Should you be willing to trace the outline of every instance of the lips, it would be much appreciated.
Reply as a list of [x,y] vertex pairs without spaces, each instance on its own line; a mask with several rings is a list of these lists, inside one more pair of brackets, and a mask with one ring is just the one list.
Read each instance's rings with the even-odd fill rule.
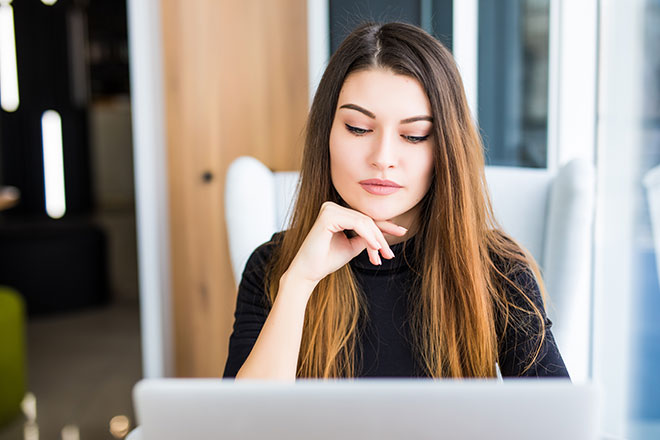
[[365,185],[373,185],[390,187],[397,188],[401,188],[402,186],[393,181],[380,179],[367,179],[369,180],[364,180],[359,182],[360,184]]
[[369,179],[358,182],[364,189],[371,194],[376,195],[387,195],[392,194],[398,191],[402,187],[395,182],[387,180],[379,179]]

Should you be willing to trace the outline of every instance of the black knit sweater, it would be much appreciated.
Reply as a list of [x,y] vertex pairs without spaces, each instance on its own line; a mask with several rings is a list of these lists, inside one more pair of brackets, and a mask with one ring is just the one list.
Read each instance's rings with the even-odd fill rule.
[[[382,259],[382,266],[375,266],[369,261],[366,249],[349,263],[366,298],[368,317],[359,340],[359,377],[416,377],[425,376],[412,350],[407,322],[409,293],[411,289],[414,274],[409,265],[412,260],[415,241],[414,237],[404,242],[391,245],[395,258],[390,260]],[[265,268],[275,248],[281,241],[282,235],[281,231],[253,252],[247,263],[239,286],[233,331],[230,339],[229,353],[224,372],[224,377],[234,377],[248,356],[268,315],[269,307],[265,292]],[[538,334],[540,330],[540,322],[534,323],[533,316],[512,308],[513,318],[505,330],[501,329],[498,339],[499,365],[503,376],[515,377],[519,376],[532,377],[554,376],[567,377],[569,376],[550,330],[552,323],[544,314],[546,326],[545,340],[532,367],[523,371],[538,347]],[[513,281],[521,287],[540,309],[544,310],[538,284],[529,270],[519,270],[514,273]],[[509,299],[521,308],[531,310],[530,306],[516,289],[508,288]],[[522,330],[510,323],[531,321],[531,325]]]

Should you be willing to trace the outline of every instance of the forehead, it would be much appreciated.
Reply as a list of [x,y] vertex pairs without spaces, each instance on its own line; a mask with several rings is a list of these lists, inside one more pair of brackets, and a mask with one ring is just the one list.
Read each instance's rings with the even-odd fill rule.
[[421,84],[415,79],[408,76],[396,74],[390,71],[382,69],[370,69],[351,73],[345,80],[340,91],[337,107],[349,103],[358,105],[374,113],[377,119],[390,117],[402,119],[408,117],[422,115],[431,116],[430,102]]

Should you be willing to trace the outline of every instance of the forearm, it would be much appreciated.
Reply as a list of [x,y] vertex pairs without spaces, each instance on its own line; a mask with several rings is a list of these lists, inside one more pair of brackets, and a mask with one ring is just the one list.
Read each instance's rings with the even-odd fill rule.
[[286,273],[280,281],[278,294],[252,350],[237,374],[235,379],[295,380],[303,327],[305,311],[308,299],[316,284],[301,281]]

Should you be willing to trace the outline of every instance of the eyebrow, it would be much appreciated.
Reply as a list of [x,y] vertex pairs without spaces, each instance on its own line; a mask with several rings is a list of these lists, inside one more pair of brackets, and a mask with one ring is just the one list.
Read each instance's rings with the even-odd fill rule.
[[[360,112],[372,119],[376,119],[375,114],[355,104],[349,104],[345,104],[340,107],[340,109],[343,108],[355,110]],[[415,116],[413,117],[407,118],[400,121],[401,124],[405,124],[414,122],[422,120],[426,121],[433,122],[433,118],[429,116]]]

